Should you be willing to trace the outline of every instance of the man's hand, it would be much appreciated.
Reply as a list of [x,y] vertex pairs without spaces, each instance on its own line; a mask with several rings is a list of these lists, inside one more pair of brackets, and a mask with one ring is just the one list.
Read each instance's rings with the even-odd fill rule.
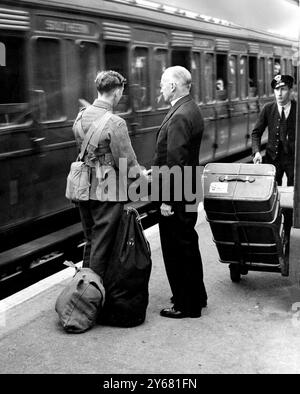
[[253,163],[256,164],[261,164],[262,162],[262,157],[260,153],[261,152],[256,152],[256,153],[253,159]]
[[163,216],[167,216],[165,217],[173,215],[174,213],[172,210],[172,206],[168,205],[164,203],[162,203],[162,205],[160,207],[161,215]]

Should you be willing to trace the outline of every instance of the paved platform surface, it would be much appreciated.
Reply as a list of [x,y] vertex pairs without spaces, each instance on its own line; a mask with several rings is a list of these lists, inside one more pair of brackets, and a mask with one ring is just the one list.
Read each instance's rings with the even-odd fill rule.
[[[24,374],[68,374],[211,374],[239,373],[270,374],[300,373],[300,291],[298,287],[293,286],[291,281],[277,273],[251,272],[237,284],[231,283],[228,266],[220,263],[209,226],[202,211],[197,226],[200,248],[204,265],[205,282],[208,294],[208,307],[203,310],[202,317],[198,319],[187,318],[179,320],[163,318],[159,314],[160,309],[168,305],[170,293],[163,265],[157,225],[146,232],[151,245],[153,264],[150,286],[150,299],[145,324],[135,328],[118,328],[98,325],[84,334],[66,334],[60,326],[54,307],[56,297],[62,289],[67,279],[41,291],[31,292],[31,298],[23,302],[24,292],[1,302],[1,308],[8,307],[8,311],[0,313],[0,373],[5,374],[17,373]],[[66,271],[66,276],[70,276],[70,271]]]

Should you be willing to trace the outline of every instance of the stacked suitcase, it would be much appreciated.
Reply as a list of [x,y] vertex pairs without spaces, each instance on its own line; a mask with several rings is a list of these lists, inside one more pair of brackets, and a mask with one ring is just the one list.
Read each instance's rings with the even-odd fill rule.
[[221,262],[229,263],[231,279],[238,282],[241,274],[245,274],[250,270],[279,272],[283,275],[288,275],[288,259],[285,255],[284,229],[277,185],[275,181],[275,169],[273,165],[263,164],[259,165],[239,163],[210,163],[205,166],[203,174],[204,200],[204,207],[219,254]]

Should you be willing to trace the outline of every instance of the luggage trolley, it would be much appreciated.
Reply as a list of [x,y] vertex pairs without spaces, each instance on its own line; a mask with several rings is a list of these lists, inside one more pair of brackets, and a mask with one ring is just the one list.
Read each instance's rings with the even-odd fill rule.
[[204,202],[204,208],[206,212],[206,218],[209,223],[221,262],[229,264],[230,274],[232,282],[239,282],[242,275],[246,275],[250,270],[259,271],[278,272],[285,276],[289,274],[289,237],[291,222],[286,219],[290,213],[284,211],[280,205],[280,198],[277,185],[275,181],[275,167],[269,164],[219,163],[210,163],[205,166],[203,174]]

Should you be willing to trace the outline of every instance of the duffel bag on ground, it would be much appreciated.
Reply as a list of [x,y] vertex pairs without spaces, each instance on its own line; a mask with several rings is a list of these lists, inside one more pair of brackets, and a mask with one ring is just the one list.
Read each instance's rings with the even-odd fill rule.
[[95,323],[104,304],[105,298],[105,291],[100,276],[89,268],[77,268],[72,262],[66,262],[65,265],[71,266],[75,267],[76,271],[75,275],[62,291],[56,300],[55,309],[59,316],[60,321],[65,331],[75,333],[81,333],[91,328]]
[[112,255],[103,279],[106,294],[106,298],[103,310],[100,317],[100,323],[123,327],[132,327],[143,323],[145,319],[149,296],[148,287],[152,264],[149,244],[144,235],[138,213],[134,208],[129,208],[122,215],[117,233]]

